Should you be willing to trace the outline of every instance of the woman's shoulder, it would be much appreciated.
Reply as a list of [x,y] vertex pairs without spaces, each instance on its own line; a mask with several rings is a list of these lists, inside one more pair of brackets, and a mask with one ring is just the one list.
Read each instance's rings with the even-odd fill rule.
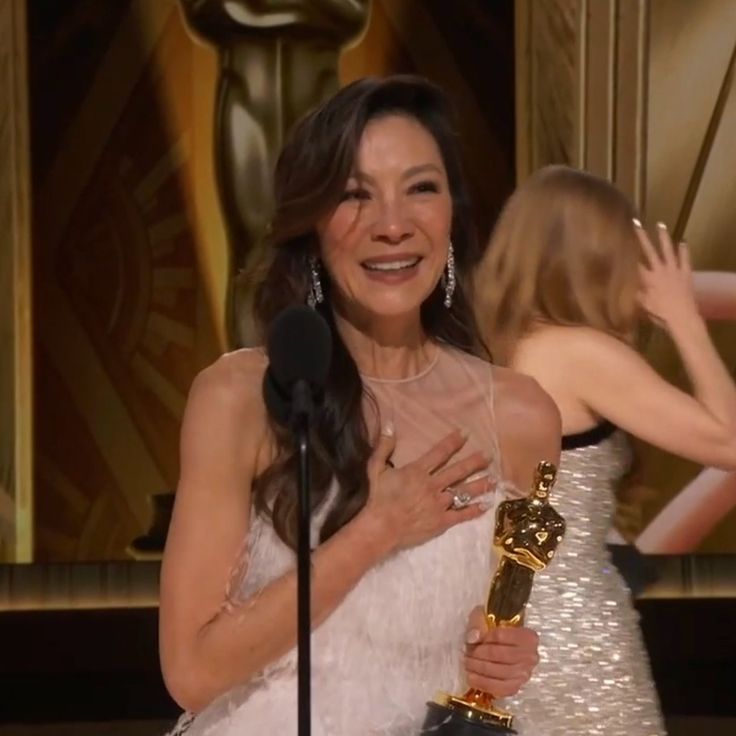
[[547,419],[553,424],[559,420],[559,413],[553,400],[534,378],[511,368],[503,367],[494,364],[489,360],[479,356],[461,351],[455,348],[445,347],[444,349],[457,361],[461,363],[469,370],[479,375],[486,376],[492,387],[495,412],[520,418],[524,415],[529,418],[533,417],[539,420]]
[[492,365],[492,372],[496,410],[519,420],[536,418],[554,423],[559,422],[559,412],[555,403],[548,393],[542,388],[535,378],[511,368]]
[[264,349],[254,348],[237,350],[223,355],[201,371],[196,377],[190,390],[182,426],[182,456],[197,457],[203,446],[217,445],[217,452],[231,452],[241,461],[251,463],[256,470],[265,464],[270,452],[270,437],[268,416],[262,393],[263,376],[268,364]]
[[264,348],[259,347],[243,348],[222,354],[212,363],[203,369],[197,376],[197,380],[224,386],[236,385],[243,380],[251,380],[256,377],[262,376],[268,365],[268,359]]
[[190,401],[201,399],[228,407],[232,410],[253,408],[257,405],[262,405],[262,379],[268,365],[268,360],[263,347],[241,349],[226,353],[198,373],[193,382],[190,391]]
[[533,478],[533,471],[539,461],[545,460],[558,465],[560,456],[562,423],[559,409],[554,401],[535,379],[509,368],[493,366],[495,388],[494,395],[494,405],[506,480],[519,489],[529,488]]
[[551,360],[558,362],[590,354],[592,350],[624,350],[629,351],[633,349],[620,338],[612,335],[600,329],[582,325],[541,325],[528,333],[519,341],[515,354],[515,364],[518,357],[526,361],[533,360]]

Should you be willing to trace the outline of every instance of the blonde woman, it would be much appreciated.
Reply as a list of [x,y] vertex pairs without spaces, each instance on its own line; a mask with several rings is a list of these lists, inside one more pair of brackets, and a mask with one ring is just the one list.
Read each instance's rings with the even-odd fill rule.
[[[541,633],[540,662],[536,675],[518,698],[522,730],[542,736],[601,733],[607,736],[653,736],[664,732],[655,690],[628,589],[611,563],[605,543],[615,506],[614,487],[630,463],[624,431],[669,451],[707,465],[736,469],[736,388],[712,343],[696,305],[687,248],[673,245],[664,225],[658,226],[658,244],[651,242],[627,199],[608,182],[577,170],[556,166],[540,170],[515,192],[502,212],[476,277],[478,321],[496,360],[531,376],[552,396],[561,412],[564,438],[556,505],[568,521],[568,534],[553,567],[537,581],[527,622]],[[642,317],[647,316],[671,334],[693,384],[693,394],[684,393],[660,377],[635,350]]]

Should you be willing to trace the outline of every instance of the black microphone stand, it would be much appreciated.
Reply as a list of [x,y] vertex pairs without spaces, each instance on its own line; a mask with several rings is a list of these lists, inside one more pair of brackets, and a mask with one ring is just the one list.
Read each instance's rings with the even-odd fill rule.
[[297,643],[298,659],[298,736],[310,736],[311,732],[311,531],[309,461],[309,442],[310,422],[314,408],[313,399],[309,384],[303,380],[299,380],[294,385],[292,393],[292,415],[291,422],[299,454],[298,491],[298,517],[299,521],[297,555],[297,598],[298,602],[297,623],[298,639]]

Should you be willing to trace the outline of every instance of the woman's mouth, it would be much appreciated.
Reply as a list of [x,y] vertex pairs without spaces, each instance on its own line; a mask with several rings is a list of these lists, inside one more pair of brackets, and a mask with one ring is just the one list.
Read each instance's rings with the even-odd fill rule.
[[410,271],[416,268],[422,259],[421,256],[410,256],[408,257],[398,257],[390,259],[380,258],[382,259],[368,259],[361,264],[365,270],[373,274],[380,275],[392,275]]

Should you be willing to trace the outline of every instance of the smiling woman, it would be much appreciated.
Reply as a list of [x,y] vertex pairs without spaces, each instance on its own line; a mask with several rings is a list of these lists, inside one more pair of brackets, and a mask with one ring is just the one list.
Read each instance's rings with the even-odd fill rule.
[[343,198],[334,213],[319,223],[317,229],[322,245],[322,257],[327,269],[340,285],[337,300],[355,305],[367,315],[402,314],[412,304],[422,303],[436,288],[448,259],[452,214],[452,200],[440,150],[432,135],[416,120],[403,115],[391,114],[371,121],[365,129],[361,146]]
[[[312,732],[317,736],[394,735],[419,732],[427,700],[438,687],[459,688],[464,682],[500,696],[512,694],[528,679],[536,661],[536,634],[525,628],[504,630],[502,637],[486,630],[480,604],[492,570],[490,510],[505,491],[528,487],[538,460],[558,460],[560,421],[552,402],[532,380],[493,366],[471,353],[478,346],[465,278],[476,256],[476,243],[445,99],[436,87],[418,78],[365,79],[346,87],[296,126],[280,157],[275,174],[276,211],[269,238],[273,258],[256,292],[254,315],[264,333],[284,307],[307,301],[325,317],[332,331],[333,359],[313,437],[311,505],[313,510],[312,609],[314,635]],[[180,725],[190,736],[296,732],[296,583],[295,574],[297,456],[291,438],[268,420],[259,389],[268,358],[260,348],[229,353],[199,375],[191,390],[182,432],[182,469],[161,575],[161,660],[166,683],[177,701],[192,712]]]

